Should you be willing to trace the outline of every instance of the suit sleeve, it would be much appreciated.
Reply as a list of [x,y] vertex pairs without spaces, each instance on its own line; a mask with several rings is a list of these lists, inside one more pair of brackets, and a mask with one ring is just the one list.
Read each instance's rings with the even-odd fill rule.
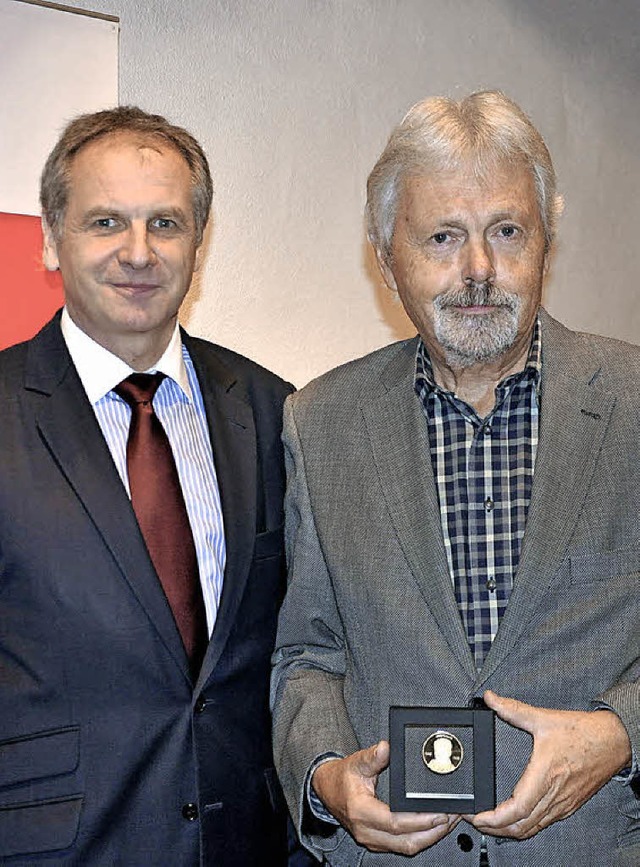
[[314,760],[323,753],[350,754],[360,748],[347,713],[343,691],[346,660],[344,636],[339,612],[314,519],[312,499],[305,472],[303,449],[294,418],[295,399],[290,398],[285,405],[283,438],[287,471],[287,492],[285,502],[287,559],[289,570],[289,586],[280,616],[272,680],[272,705],[274,720],[274,755],[281,781],[293,816],[298,818],[298,829],[306,843],[319,854],[339,845],[346,833],[342,828],[326,827],[323,833],[314,834],[306,821],[305,779]]

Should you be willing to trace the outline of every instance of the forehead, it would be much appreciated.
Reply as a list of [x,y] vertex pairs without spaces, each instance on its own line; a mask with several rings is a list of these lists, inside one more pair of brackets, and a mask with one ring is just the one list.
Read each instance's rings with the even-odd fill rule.
[[70,164],[68,175],[70,201],[79,196],[96,195],[119,198],[134,198],[140,195],[150,197],[166,195],[188,197],[191,193],[191,173],[184,157],[170,144],[160,139],[139,136],[124,132],[102,137],[83,146],[74,156]]
[[540,215],[534,179],[531,171],[525,164],[514,162],[497,164],[482,172],[472,163],[463,163],[455,167],[437,171],[410,174],[404,179],[398,203],[398,216],[409,220],[428,219],[434,220],[461,219],[472,217],[489,217],[500,214],[511,215],[515,218],[539,219]]

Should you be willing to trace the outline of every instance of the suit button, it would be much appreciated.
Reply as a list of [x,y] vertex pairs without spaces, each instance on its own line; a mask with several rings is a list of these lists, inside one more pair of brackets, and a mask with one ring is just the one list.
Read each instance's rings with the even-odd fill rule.
[[457,836],[457,844],[463,852],[470,852],[473,848],[474,844],[472,839],[467,833],[462,833]]
[[198,713],[202,713],[206,708],[207,704],[207,700],[202,696],[197,699],[195,706],[195,711]]
[[189,821],[195,821],[198,817],[198,808],[196,804],[192,803],[186,803],[182,808],[182,814],[183,818]]

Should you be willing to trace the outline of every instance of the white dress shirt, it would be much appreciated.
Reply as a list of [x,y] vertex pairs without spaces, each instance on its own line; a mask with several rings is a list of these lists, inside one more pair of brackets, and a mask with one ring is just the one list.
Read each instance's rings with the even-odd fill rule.
[[[181,340],[177,323],[170,342],[157,364],[146,372],[160,372],[166,375],[153,399],[154,409],[166,432],[173,452],[194,539],[210,636],[213,629],[221,595],[226,556],[222,509],[209,432],[201,391],[191,359]],[[127,494],[129,489],[126,461],[126,446],[132,409],[112,389],[135,371],[119,358],[97,343],[76,325],[65,308],[62,313],[61,328],[67,347],[93,409]]]

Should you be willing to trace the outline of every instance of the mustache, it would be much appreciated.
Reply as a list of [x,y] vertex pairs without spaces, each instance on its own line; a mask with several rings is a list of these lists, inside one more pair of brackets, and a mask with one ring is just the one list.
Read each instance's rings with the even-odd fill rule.
[[438,295],[434,300],[434,306],[439,310],[444,310],[454,307],[459,308],[479,306],[487,306],[504,307],[514,312],[518,306],[518,297],[504,290],[488,281],[472,282]]

